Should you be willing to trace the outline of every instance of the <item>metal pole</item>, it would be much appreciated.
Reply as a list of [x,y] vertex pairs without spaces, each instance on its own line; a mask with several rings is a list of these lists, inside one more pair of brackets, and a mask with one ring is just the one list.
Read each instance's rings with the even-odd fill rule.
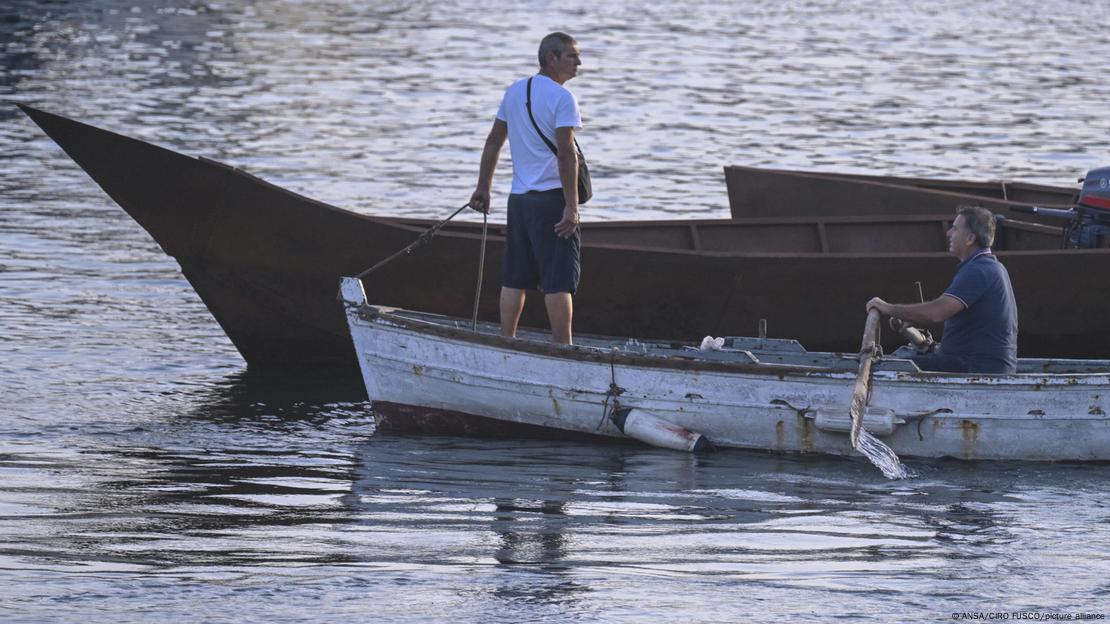
[[474,298],[474,302],[472,320],[472,331],[477,331],[477,318],[481,291],[484,273],[484,265],[488,226],[488,213],[483,213],[483,223],[481,244],[478,269],[476,290]]

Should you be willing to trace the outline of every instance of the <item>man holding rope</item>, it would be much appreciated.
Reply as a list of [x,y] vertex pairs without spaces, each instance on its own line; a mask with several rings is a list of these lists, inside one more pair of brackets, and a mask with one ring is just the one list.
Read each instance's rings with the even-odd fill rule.
[[488,214],[493,176],[505,139],[509,140],[513,166],[512,190],[508,201],[507,227],[500,306],[502,336],[515,337],[527,289],[537,289],[543,293],[554,342],[572,343],[573,295],[577,288],[580,274],[580,249],[578,179],[578,156],[574,138],[575,130],[581,127],[581,117],[576,98],[563,84],[576,76],[581,60],[577,42],[566,33],[556,32],[543,37],[538,50],[540,73],[513,83],[505,93],[483,150],[477,187],[470,200],[470,207]]

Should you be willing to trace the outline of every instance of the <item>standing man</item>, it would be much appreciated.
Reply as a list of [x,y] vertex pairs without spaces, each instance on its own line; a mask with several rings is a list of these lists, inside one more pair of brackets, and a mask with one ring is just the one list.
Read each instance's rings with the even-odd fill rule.
[[[488,213],[493,175],[505,140],[509,140],[513,166],[512,188],[508,203],[507,228],[500,307],[502,336],[515,337],[527,290],[534,287],[543,293],[554,342],[570,344],[573,310],[572,297],[578,286],[580,271],[580,249],[578,179],[578,157],[574,138],[575,130],[581,127],[581,117],[576,98],[563,84],[576,76],[581,60],[577,42],[565,33],[555,32],[543,37],[538,50],[539,73],[511,84],[505,93],[483,150],[477,187],[470,200],[470,206],[479,212]],[[554,137],[555,154],[539,133],[549,141]]]
[[981,207],[959,206],[957,216],[947,231],[949,251],[961,261],[951,284],[941,296],[931,301],[918,304],[891,304],[877,297],[867,303],[866,310],[877,309],[882,313],[915,324],[944,324],[942,343],[935,352],[910,358],[924,370],[950,372],[1013,374],[1016,369],[1018,321],[1017,309],[1008,273],[991,251],[995,232],[995,221],[991,212]]

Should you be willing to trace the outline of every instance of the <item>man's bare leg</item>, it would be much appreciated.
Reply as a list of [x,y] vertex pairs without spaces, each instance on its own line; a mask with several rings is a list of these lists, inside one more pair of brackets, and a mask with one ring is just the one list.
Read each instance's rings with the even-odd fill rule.
[[526,290],[502,287],[500,297],[500,309],[501,331],[502,335],[508,337],[515,337],[519,321],[525,302]]
[[554,293],[545,295],[545,303],[554,341],[559,343],[572,344],[572,324],[573,310],[572,295],[568,292]]

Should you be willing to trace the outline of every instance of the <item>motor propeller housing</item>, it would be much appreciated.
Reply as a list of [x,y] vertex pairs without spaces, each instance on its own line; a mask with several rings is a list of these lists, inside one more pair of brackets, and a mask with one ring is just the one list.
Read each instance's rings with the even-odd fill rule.
[[1072,222],[1069,239],[1072,246],[1080,248],[1104,247],[1110,242],[1110,167],[1101,167],[1089,171],[1082,181],[1083,185],[1075,207],[1076,217]]
[[1103,167],[1090,170],[1082,181],[1083,185],[1078,200],[1078,205],[1110,213],[1110,167]]

